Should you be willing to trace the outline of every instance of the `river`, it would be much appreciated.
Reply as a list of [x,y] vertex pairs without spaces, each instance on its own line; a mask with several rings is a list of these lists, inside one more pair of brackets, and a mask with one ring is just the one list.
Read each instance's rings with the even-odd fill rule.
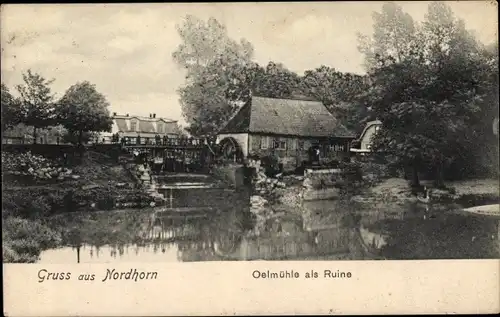
[[364,205],[350,201],[319,201],[305,203],[299,207],[274,206],[275,211],[285,215],[268,220],[258,236],[251,233],[255,223],[248,210],[248,201],[242,201],[225,208],[187,213],[162,211],[158,208],[110,212],[76,213],[55,216],[49,220],[53,227],[63,228],[63,247],[42,251],[38,263],[170,262],[241,260],[344,260],[411,259],[447,259],[500,258],[499,221],[495,219],[464,214],[457,205],[389,204],[385,203]]

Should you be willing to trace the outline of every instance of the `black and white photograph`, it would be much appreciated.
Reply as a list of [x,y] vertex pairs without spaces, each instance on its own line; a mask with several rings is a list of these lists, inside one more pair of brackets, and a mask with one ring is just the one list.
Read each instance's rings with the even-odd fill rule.
[[499,129],[497,4],[485,1],[354,2],[233,3],[7,4],[1,7],[2,229],[3,263],[64,264],[176,263],[218,261],[320,261],[500,259]]

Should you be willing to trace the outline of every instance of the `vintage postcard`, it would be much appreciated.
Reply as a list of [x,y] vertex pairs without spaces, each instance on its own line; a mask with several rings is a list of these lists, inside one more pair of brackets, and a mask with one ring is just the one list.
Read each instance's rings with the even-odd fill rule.
[[1,6],[2,211],[4,314],[8,316],[59,316],[349,314],[492,313],[500,312],[500,229],[498,61],[498,3],[489,1],[349,2],[57,4],[9,4]]

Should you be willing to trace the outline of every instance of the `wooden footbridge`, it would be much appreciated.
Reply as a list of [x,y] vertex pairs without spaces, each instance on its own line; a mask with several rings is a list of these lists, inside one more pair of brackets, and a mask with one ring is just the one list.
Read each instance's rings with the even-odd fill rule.
[[204,138],[189,138],[177,137],[161,138],[158,136],[155,138],[139,137],[133,138],[122,138],[119,143],[123,149],[133,155],[140,161],[151,164],[156,171],[183,172],[200,172],[206,170],[217,155],[217,147],[214,142]]

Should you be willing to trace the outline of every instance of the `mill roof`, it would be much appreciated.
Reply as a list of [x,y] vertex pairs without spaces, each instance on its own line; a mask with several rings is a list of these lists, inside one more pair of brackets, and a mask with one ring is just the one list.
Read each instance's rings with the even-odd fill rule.
[[253,96],[250,101],[240,108],[223,129],[218,133],[265,133],[297,136],[314,137],[339,137],[354,138],[354,135],[344,127],[338,119],[331,113],[327,109],[322,103],[318,101],[291,99],[282,99],[261,97]]

